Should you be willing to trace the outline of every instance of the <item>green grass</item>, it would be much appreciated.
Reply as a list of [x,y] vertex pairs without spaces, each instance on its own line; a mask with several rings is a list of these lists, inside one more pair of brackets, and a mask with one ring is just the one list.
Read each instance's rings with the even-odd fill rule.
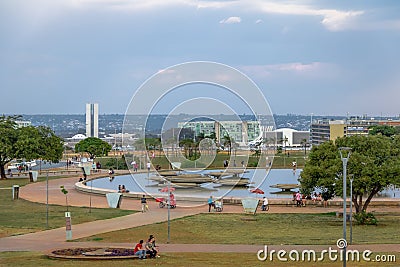
[[[326,259],[322,262],[281,262],[276,260],[272,261],[258,261],[256,253],[162,253],[162,258],[141,260],[134,259],[128,260],[97,260],[93,261],[77,260],[59,260],[49,259],[41,253],[31,252],[4,252],[0,254],[0,266],[9,267],[41,266],[46,267],[58,267],[62,266],[67,267],[72,266],[89,267],[116,267],[124,266],[128,264],[132,266],[161,266],[166,267],[189,266],[193,267],[216,266],[228,267],[235,266],[247,267],[260,266],[272,266],[283,267],[292,266],[296,267],[305,266],[314,266],[333,267],[342,266],[342,262],[332,262]],[[400,253],[389,253],[396,256],[397,262],[376,263],[370,262],[349,262],[349,266],[355,267],[368,266],[384,266],[388,267],[397,266]]]
[[[279,214],[265,213],[256,215],[254,221],[243,219],[252,218],[252,215],[234,214],[225,214],[200,214],[171,221],[171,243],[222,244],[269,244],[273,245],[286,244],[334,244],[342,234],[342,218],[336,218],[333,213],[321,214]],[[353,243],[358,244],[385,243],[400,243],[400,234],[398,230],[398,225],[400,221],[400,214],[376,214],[379,221],[378,226],[367,226],[353,225]],[[97,235],[79,240],[80,241],[121,242],[130,242],[144,238],[150,234],[157,236],[158,242],[165,243],[167,239],[167,223],[159,223],[145,226]]]
[[[292,162],[296,160],[298,168],[303,168],[305,161],[304,155],[304,151],[287,151],[286,153],[284,152],[275,155],[273,163],[272,168],[276,169],[279,168],[292,168]],[[229,160],[230,156],[226,151],[222,151],[217,154],[213,162],[207,167],[210,169],[223,168],[223,161],[227,159]],[[261,155],[260,157],[256,157],[253,153],[250,152],[247,167],[256,167],[260,159],[262,159],[258,167],[264,168],[267,164],[265,155]],[[160,155],[157,151],[156,156],[152,161],[153,166],[160,165],[162,169],[170,169],[169,161],[164,155]],[[112,168],[116,169],[117,167],[116,165],[117,161],[115,157],[104,157],[95,159],[100,162],[104,168]],[[118,156],[118,168],[121,169],[127,169],[125,161],[122,156]],[[243,155],[237,155],[235,158],[232,154],[233,159],[235,159],[237,167],[241,167],[240,161],[247,157]],[[186,162],[184,168],[194,168],[195,166],[194,160],[190,162]],[[132,161],[132,155],[127,155],[128,162]],[[206,166],[200,166],[197,162],[196,167],[202,168]],[[144,168],[144,165],[141,166]]]
[[[47,229],[46,221],[46,205],[27,201],[22,199],[12,200],[12,196],[11,189],[0,189],[0,237],[15,235],[39,231]],[[88,208],[73,207],[69,207],[69,211],[73,214],[73,223],[76,224],[127,215],[132,213],[132,211],[121,210],[117,209],[96,209],[92,208],[90,214]],[[49,228],[56,228],[65,226],[65,214],[66,208],[58,205],[49,205],[49,211],[48,224]],[[22,186],[29,183],[29,179],[18,178],[20,179],[11,178],[13,179],[0,180],[0,188],[4,188],[11,187],[14,183]],[[38,181],[46,179],[43,176]],[[52,177],[51,179],[62,178],[60,177]]]

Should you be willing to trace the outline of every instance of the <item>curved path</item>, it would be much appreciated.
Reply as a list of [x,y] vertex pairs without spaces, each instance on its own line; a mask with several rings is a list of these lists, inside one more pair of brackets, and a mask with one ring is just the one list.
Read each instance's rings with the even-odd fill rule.
[[[106,246],[109,247],[132,247],[133,243],[114,243],[110,244],[93,242],[65,242],[66,235],[64,226],[61,228],[16,236],[0,238],[0,251],[48,251],[52,249],[71,247]],[[91,222],[72,226],[74,239],[86,237],[101,233],[124,229],[166,221],[167,219],[167,209],[160,209],[155,201],[149,201],[149,205],[150,211],[143,213],[139,212],[131,215],[99,221]],[[90,195],[78,192],[74,188],[74,184],[78,181],[76,177],[51,180],[49,182],[49,204],[65,205],[65,196],[59,192],[61,184],[69,191],[68,196],[69,205],[76,206],[89,206],[90,200],[92,207],[107,208],[108,206],[105,196],[97,195]],[[166,252],[243,252],[254,253],[263,248],[264,244],[256,245],[231,245],[209,244],[160,244],[161,251]],[[32,183],[21,188],[20,197],[33,202],[46,203],[46,182]],[[325,208],[312,206],[299,208],[276,206],[273,206],[269,212],[278,213],[318,213],[341,210],[337,207]],[[188,208],[180,207],[170,210],[171,219],[179,218],[208,211],[208,207],[205,205],[201,206]],[[351,248],[365,249],[369,249],[373,251],[400,252],[400,245],[396,244],[380,245],[355,245]],[[141,205],[139,200],[124,198],[121,203],[121,209],[134,210],[140,210]],[[326,249],[328,246],[302,246],[288,245],[286,246],[270,246],[270,248],[289,249],[314,249],[319,250]],[[242,207],[237,205],[224,205],[224,213],[243,213]],[[384,210],[400,212],[400,207],[390,207],[382,209]]]

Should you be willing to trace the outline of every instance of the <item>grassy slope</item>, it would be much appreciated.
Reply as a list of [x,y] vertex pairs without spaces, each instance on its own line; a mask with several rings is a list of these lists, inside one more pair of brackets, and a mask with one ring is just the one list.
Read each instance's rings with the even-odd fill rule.
[[[12,200],[12,194],[11,189],[0,189],[0,237],[39,231],[46,229],[46,205],[42,204],[34,203],[20,199],[16,200]],[[73,207],[69,207],[69,211],[71,211],[73,215],[74,224],[98,220],[127,215],[132,213],[132,211],[121,210],[117,209],[92,209],[90,214],[88,208]],[[49,205],[49,228],[56,228],[65,226],[65,220],[64,213],[66,209],[65,207],[56,205]],[[14,184],[25,185],[29,183],[29,179],[13,179],[0,180],[0,188],[10,188]],[[52,177],[52,179],[62,178],[60,177]],[[45,178],[40,178],[39,181],[43,180]]]
[[[201,214],[171,221],[171,243],[190,243],[205,244],[209,243],[222,244],[326,244],[335,244],[336,240],[342,236],[342,219],[336,218],[334,214],[279,214],[265,213],[256,215],[226,214]],[[378,214],[377,217],[380,222],[378,226],[353,226],[353,243],[400,243],[400,234],[398,230],[398,224],[400,220],[400,214]],[[160,223],[131,229],[97,235],[82,240],[110,242],[130,242],[144,238],[150,234],[157,236],[158,242],[165,243],[167,239],[167,223]],[[255,218],[255,221],[244,220],[244,218]]]

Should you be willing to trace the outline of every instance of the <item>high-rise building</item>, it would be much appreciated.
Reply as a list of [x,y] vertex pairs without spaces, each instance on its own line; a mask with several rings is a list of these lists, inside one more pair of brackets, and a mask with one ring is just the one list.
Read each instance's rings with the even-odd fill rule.
[[89,137],[97,137],[98,139],[98,104],[96,103],[87,103],[86,106],[86,136]]
[[178,122],[178,128],[182,128],[191,129],[194,133],[195,137],[201,135],[199,134],[204,134],[204,136],[209,136],[215,133],[216,141],[221,143],[225,136],[227,135],[240,145],[247,145],[247,143],[256,139],[260,134],[260,127],[258,121],[194,121],[190,121],[188,122]]
[[312,145],[318,145],[326,141],[330,140],[334,141],[339,137],[357,135],[368,135],[370,127],[378,125],[400,126],[400,120],[385,119],[381,119],[352,117],[348,119],[338,120],[330,120],[326,119],[316,120],[313,121],[311,127],[311,141]]

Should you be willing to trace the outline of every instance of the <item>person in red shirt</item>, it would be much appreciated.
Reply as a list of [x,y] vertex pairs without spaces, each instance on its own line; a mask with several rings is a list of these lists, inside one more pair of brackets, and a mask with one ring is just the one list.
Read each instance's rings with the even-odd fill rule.
[[134,249],[134,254],[140,257],[138,258],[140,259],[145,259],[146,257],[146,250],[143,246],[143,242],[145,241],[141,240],[140,239],[139,243],[137,243]]

